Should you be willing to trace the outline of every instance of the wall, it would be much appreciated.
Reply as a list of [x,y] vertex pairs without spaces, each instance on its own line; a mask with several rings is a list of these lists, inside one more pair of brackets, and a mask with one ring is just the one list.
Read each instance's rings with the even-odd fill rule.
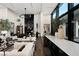
[[[21,24],[22,26],[23,24],[23,34],[24,32],[24,19],[19,17],[19,16],[9,9],[8,9],[7,13],[9,21],[14,23],[14,33],[16,33],[16,26]],[[17,19],[20,19],[20,22],[17,21]]]
[[48,15],[42,14],[41,15],[41,36],[43,36],[44,30],[44,24],[50,24],[50,32],[51,30],[51,15],[46,14]]
[[36,25],[37,24],[38,24],[39,19],[39,15],[34,15],[34,34],[35,34],[37,30]]
[[[19,17],[18,15],[9,9],[3,6],[0,6],[0,19],[8,19],[9,21],[14,23],[14,33],[16,33],[16,26],[20,24],[23,25],[23,34],[24,32],[24,19]],[[19,22],[17,22],[17,18],[18,19],[22,20]]]
[[78,25],[78,21],[76,21],[76,37],[78,37],[79,36],[78,33],[79,26]]
[[51,30],[51,15],[46,15],[42,13],[39,14],[35,15],[34,16],[34,32],[35,34],[37,30],[36,25],[38,22],[38,32],[42,34],[40,35],[43,36],[44,30],[44,24],[50,24],[50,32]]
[[7,17],[7,8],[3,7],[0,7],[0,19],[6,19]]

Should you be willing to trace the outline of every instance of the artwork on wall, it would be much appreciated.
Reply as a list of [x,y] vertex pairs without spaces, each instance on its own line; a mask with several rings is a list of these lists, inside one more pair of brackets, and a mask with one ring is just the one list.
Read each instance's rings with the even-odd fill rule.
[[44,32],[45,30],[48,35],[50,32],[50,24],[44,24]]

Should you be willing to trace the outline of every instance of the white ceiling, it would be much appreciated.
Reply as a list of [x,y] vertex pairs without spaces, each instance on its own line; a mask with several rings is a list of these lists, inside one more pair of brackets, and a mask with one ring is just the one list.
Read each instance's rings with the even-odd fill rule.
[[51,13],[54,9],[56,7],[57,3],[0,3],[2,5],[8,8],[13,11],[19,15],[21,15],[25,13],[24,7],[25,9],[26,7],[26,13],[29,14],[40,14],[38,13],[43,12],[45,14],[51,14]]

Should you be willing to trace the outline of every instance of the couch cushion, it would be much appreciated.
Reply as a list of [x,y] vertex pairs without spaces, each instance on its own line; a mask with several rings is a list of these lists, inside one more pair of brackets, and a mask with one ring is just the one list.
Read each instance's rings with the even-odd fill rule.
[[21,48],[24,44],[22,44],[15,42],[14,47],[14,49],[18,49],[17,50]]

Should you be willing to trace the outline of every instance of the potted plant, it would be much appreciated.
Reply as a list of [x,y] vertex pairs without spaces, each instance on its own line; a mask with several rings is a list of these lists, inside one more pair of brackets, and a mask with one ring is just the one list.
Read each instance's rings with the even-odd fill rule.
[[8,19],[4,20],[1,20],[0,23],[0,29],[1,31],[5,30],[10,31],[11,25],[9,21],[8,20]]
[[[1,21],[0,21],[0,30],[4,37],[2,38],[4,40],[4,46],[3,49],[4,49],[3,53],[4,52],[4,56],[5,56],[5,47],[6,47],[6,40],[5,39],[6,39],[5,35],[7,34],[8,31],[10,31],[11,25],[10,22],[8,21],[8,19],[5,20],[1,19]],[[5,39],[4,39],[5,38]]]

